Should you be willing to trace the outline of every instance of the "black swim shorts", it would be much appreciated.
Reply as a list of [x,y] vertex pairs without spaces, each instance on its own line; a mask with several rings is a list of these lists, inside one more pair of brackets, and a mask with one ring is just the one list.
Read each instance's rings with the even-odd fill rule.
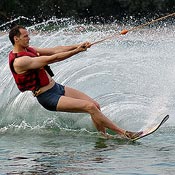
[[41,94],[37,96],[37,99],[38,101],[42,106],[48,110],[52,111],[56,111],[56,108],[59,100],[61,96],[63,96],[65,94],[65,90],[64,86],[61,85],[57,83],[55,83],[55,84],[52,88]]

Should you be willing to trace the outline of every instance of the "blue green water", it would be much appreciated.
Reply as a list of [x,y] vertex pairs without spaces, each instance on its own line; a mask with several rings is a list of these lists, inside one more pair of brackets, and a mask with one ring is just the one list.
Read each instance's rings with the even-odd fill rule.
[[169,129],[169,132],[166,132],[167,128],[162,130],[146,139],[136,143],[127,143],[126,141],[116,140],[106,140],[94,137],[86,134],[84,135],[77,133],[76,136],[71,134],[65,134],[61,135],[58,133],[54,135],[53,134],[39,135],[27,135],[23,134],[13,135],[6,135],[1,137],[0,152],[1,160],[0,158],[1,166],[1,174],[5,173],[18,174],[84,174],[173,174],[175,165],[174,156],[174,138],[173,130]]
[[[170,118],[157,132],[134,143],[119,138],[106,140],[100,136],[95,129],[88,114],[55,113],[47,111],[40,106],[30,92],[24,93],[20,93],[17,89],[8,66],[8,53],[12,48],[7,33],[1,33],[0,38],[0,118],[0,175],[13,174],[38,175],[51,174],[90,175],[94,174],[99,175],[113,174],[126,175],[173,175],[175,171],[175,161],[174,157],[175,153],[175,124],[174,120],[175,116],[175,51],[175,28],[173,23],[164,25],[160,27],[149,27],[135,31],[91,47],[87,52],[82,53],[62,62],[51,65],[55,75],[54,79],[58,82],[78,89],[86,93],[95,99],[100,103],[102,110],[110,119],[124,129],[136,131],[147,127],[159,121],[164,115],[169,114]],[[66,26],[62,26],[50,31],[41,31],[37,32],[36,28],[46,28],[53,24],[59,25],[59,21],[53,21],[35,25],[28,28],[31,33],[31,44],[40,47],[50,47],[58,45],[67,45],[79,42],[88,41],[92,42],[115,33],[122,30],[122,26],[117,25],[117,23],[109,25],[83,25],[71,24],[65,19]]]

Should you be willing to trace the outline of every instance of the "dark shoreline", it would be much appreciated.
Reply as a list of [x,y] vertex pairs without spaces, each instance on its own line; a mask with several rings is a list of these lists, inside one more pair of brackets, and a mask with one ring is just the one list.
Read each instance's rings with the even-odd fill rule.
[[17,22],[26,25],[30,25],[39,23],[49,19],[53,17],[60,19],[61,18],[71,18],[75,20],[79,23],[97,23],[104,24],[113,22],[116,20],[123,23],[132,17],[134,19],[143,19],[144,17],[148,19],[156,18],[162,16],[175,12],[175,0],[146,0],[148,1],[140,0],[107,0],[109,1],[103,0],[74,0],[70,1],[66,0],[38,0],[36,1],[32,0],[30,1],[26,0],[20,1],[22,0],[1,0],[0,9],[0,31],[5,27],[2,25],[16,18],[21,17],[25,17]]

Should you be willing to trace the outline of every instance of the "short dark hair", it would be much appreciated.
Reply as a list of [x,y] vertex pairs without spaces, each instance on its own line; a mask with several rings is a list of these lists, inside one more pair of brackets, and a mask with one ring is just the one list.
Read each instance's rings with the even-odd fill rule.
[[14,37],[14,36],[18,36],[19,37],[21,33],[20,34],[20,29],[26,29],[26,28],[20,25],[17,25],[11,29],[9,33],[9,38],[12,44],[14,45],[15,44]]

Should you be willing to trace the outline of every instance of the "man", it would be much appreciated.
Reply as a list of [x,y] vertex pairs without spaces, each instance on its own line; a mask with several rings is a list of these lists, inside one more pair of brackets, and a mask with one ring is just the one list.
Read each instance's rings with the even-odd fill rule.
[[52,77],[52,73],[50,69],[47,65],[53,63],[61,61],[66,59],[81,52],[85,51],[92,45],[88,42],[69,46],[59,46],[51,48],[45,48],[29,47],[29,40],[30,40],[28,31],[22,26],[15,26],[10,30],[9,34],[9,38],[13,45],[13,49],[9,55],[9,63],[11,71],[14,77],[16,83],[20,91],[32,91],[34,95],[42,106],[48,110],[54,111],[73,112],[78,112],[89,113],[96,128],[106,137],[109,135],[106,132],[106,128],[110,129],[123,136],[130,138],[134,138],[139,136],[143,132],[130,132],[120,128],[111,121],[101,112],[99,104],[91,98],[85,94],[79,91],[69,87],[60,85],[61,84],[56,83]]

